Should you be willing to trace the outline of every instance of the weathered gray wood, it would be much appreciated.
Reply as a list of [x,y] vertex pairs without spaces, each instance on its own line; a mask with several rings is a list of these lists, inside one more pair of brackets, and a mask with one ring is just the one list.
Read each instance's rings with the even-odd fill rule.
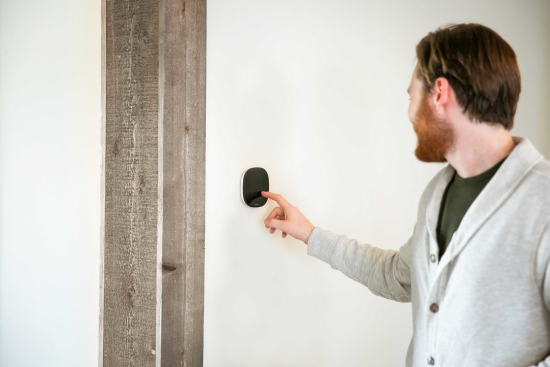
[[102,252],[100,323],[100,366],[203,366],[205,200],[206,0],[156,0],[103,0],[102,59],[103,128],[102,137],[104,160],[102,176]]
[[155,366],[156,332],[157,253],[158,125],[158,56],[159,32],[158,1],[144,0],[106,0],[105,39],[105,138],[104,247],[103,270],[104,274],[103,317],[103,365],[107,367],[136,366]]
[[101,17],[102,21],[101,28],[101,147],[101,159],[100,168],[101,174],[100,195],[100,265],[99,314],[99,332],[98,355],[98,363],[99,367],[103,367],[103,339],[104,329],[103,325],[104,311],[104,259],[105,237],[105,163],[106,105],[106,0],[102,0],[101,5]]
[[203,356],[204,274],[205,210],[205,148],[206,32],[206,2],[202,0],[183,1],[179,0],[163,0],[161,27],[163,42],[161,51],[162,69],[164,73],[163,92],[163,146],[163,232],[162,333],[162,366],[202,366]]

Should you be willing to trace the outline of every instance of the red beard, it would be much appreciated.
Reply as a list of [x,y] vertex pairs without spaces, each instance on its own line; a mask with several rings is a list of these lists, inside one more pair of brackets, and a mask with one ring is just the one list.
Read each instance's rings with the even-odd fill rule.
[[447,153],[454,140],[454,136],[453,131],[447,123],[436,116],[430,108],[427,97],[424,93],[413,123],[413,127],[417,135],[418,140],[415,152],[416,157],[421,161],[426,162],[446,162],[445,154]]

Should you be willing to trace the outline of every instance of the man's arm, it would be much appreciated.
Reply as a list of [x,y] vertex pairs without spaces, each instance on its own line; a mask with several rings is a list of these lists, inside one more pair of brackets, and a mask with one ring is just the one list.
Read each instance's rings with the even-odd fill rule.
[[[534,277],[541,294],[544,303],[548,312],[550,313],[550,223],[546,223],[541,232],[540,239],[535,250],[535,267],[534,265],[535,272]],[[550,367],[550,354],[547,357],[536,365],[530,367]]]
[[265,226],[272,235],[279,228],[282,232],[282,237],[285,238],[287,234],[302,241],[308,245],[307,253],[326,262],[349,277],[367,286],[374,294],[400,302],[411,302],[411,278],[410,267],[412,255],[412,237],[397,251],[380,249],[367,244],[360,244],[356,241],[345,236],[336,234],[311,224],[298,208],[291,204],[279,194],[262,191],[262,196],[275,200],[280,206],[273,209],[264,222]]
[[340,235],[316,226],[309,236],[307,254],[315,257],[329,264],[332,268],[340,271],[350,278],[368,287],[373,294],[400,302],[411,302],[411,281],[410,264],[412,245],[412,236],[398,251],[381,249],[367,244],[360,244],[356,239],[350,239],[344,235]]

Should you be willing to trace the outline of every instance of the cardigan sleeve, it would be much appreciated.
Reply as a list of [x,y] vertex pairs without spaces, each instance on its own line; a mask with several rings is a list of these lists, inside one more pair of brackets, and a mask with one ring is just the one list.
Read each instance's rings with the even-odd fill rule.
[[[550,223],[547,223],[542,230],[536,249],[535,264],[534,268],[535,270],[535,280],[540,291],[543,300],[549,313],[550,313]],[[550,354],[545,359],[541,361],[533,367],[550,367]]]
[[537,288],[540,290],[543,301],[544,302],[548,312],[550,313],[550,221],[543,228],[539,237],[539,240],[535,249],[534,264],[534,276]]
[[349,238],[345,235],[340,235],[319,227],[315,227],[308,240],[307,254],[315,257],[329,264],[333,269],[338,270],[350,278],[368,287],[371,292],[375,295],[400,302],[411,302],[411,280],[410,265],[412,242],[412,236],[398,251],[383,249],[366,244],[361,244],[357,240]]

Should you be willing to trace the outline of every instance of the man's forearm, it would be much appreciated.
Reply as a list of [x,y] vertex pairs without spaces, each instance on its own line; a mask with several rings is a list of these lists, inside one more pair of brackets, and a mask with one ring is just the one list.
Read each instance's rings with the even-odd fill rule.
[[329,264],[332,268],[340,271],[350,278],[368,287],[373,294],[400,302],[411,302],[410,270],[405,260],[400,257],[400,252],[393,250],[386,250],[366,244],[360,244],[356,239],[351,239],[344,235],[339,235],[319,227],[315,227],[308,240],[308,255],[313,256]]

